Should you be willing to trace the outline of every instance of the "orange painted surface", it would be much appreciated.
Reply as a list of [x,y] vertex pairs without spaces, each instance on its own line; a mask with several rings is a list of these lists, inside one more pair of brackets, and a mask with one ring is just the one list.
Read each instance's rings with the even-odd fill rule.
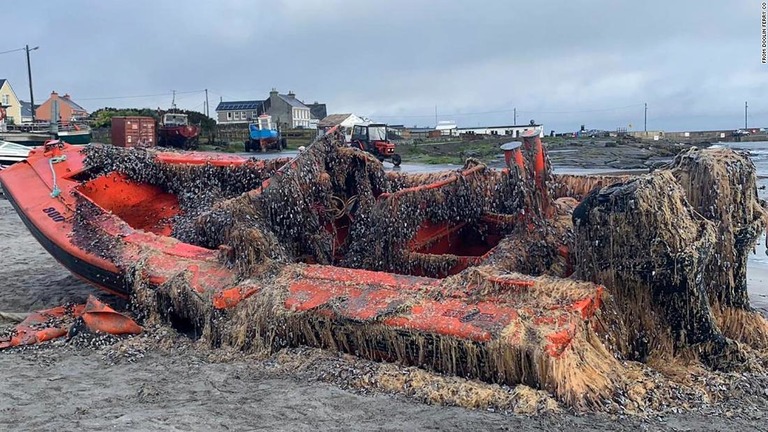
[[81,318],[85,324],[87,329],[93,332],[119,335],[140,333],[143,329],[128,317],[117,312],[97,299],[93,296],[89,296],[86,304],[69,307],[61,306],[32,313],[16,327],[13,336],[0,340],[0,350],[13,347],[40,343],[65,336],[69,333],[69,325],[75,322],[76,318]]
[[98,206],[113,213],[134,228],[168,236],[172,233],[171,219],[180,212],[177,196],[164,192],[161,188],[151,185],[132,182],[122,175],[115,173],[111,173],[82,184],[77,189],[92,200]]
[[97,299],[93,296],[89,296],[81,316],[88,329],[94,332],[106,333],[115,335],[134,334],[139,334],[144,330],[136,322],[124,315],[117,312],[113,309]]
[[260,287],[238,287],[234,288],[226,289],[220,291],[216,291],[213,296],[213,306],[217,309],[226,309],[235,307],[237,304],[260,291]]

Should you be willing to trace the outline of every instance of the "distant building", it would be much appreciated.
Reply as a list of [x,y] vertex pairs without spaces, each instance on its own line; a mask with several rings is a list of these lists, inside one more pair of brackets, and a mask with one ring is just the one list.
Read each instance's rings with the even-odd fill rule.
[[252,101],[221,101],[216,108],[217,118],[218,123],[245,123],[250,121],[265,112],[264,105],[264,101],[258,100],[254,100]]
[[221,101],[216,109],[218,123],[222,124],[231,123],[246,123],[265,113],[271,116],[274,122],[282,128],[316,128],[320,119],[326,117],[327,108],[325,104],[320,103],[306,104],[297,99],[295,93],[281,94],[273,88],[266,100],[230,101]]
[[420,128],[415,127],[408,129],[410,138],[415,139],[424,139],[437,136],[440,136],[440,132],[436,131],[436,129],[432,128]]
[[0,79],[0,104],[6,109],[6,123],[13,124],[17,124],[23,121],[22,119],[21,104],[19,100],[11,86],[9,81],[5,79]]
[[365,124],[369,123],[362,118],[352,113],[347,113],[345,114],[334,114],[327,116],[318,122],[317,128],[324,131],[330,128],[338,125],[343,133],[345,134],[347,141],[351,141],[351,135],[352,127],[357,124]]
[[318,123],[318,127],[332,127],[338,125],[342,127],[350,128],[356,124],[362,124],[367,122],[360,117],[354,114],[350,113],[344,114],[333,114],[325,117]]
[[504,136],[509,136],[517,139],[523,132],[538,128],[540,137],[544,137],[544,129],[542,124],[529,124],[527,125],[495,126],[462,128],[457,128],[456,132],[460,135],[464,134],[475,135]]
[[404,125],[400,124],[395,124],[393,125],[388,125],[389,134],[392,136],[392,139],[411,139],[410,132]]
[[[60,96],[55,90],[46,101],[36,108],[35,113],[36,120],[54,122],[59,121],[67,123],[74,121],[83,120],[88,117],[88,112],[82,107],[73,101],[68,93]],[[55,102],[58,104],[58,119],[51,119],[52,108]]]
[[277,90],[273,89],[270,93],[269,98],[264,101],[265,112],[271,116],[273,120],[283,128],[309,128],[311,123],[311,109],[297,99],[295,94],[289,91],[288,95],[279,94]]
[[457,128],[458,130],[456,123],[453,121],[439,121],[434,129],[440,131],[440,135],[445,136],[458,136]]

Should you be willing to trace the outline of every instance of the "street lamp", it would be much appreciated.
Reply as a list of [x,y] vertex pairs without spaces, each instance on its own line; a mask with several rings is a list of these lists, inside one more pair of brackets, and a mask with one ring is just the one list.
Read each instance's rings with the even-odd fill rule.
[[32,75],[31,70],[30,57],[29,52],[39,49],[39,45],[31,48],[27,44],[24,49],[26,52],[26,56],[28,72],[29,83],[30,99],[32,119],[32,123],[34,124],[35,118],[35,108],[33,92]]

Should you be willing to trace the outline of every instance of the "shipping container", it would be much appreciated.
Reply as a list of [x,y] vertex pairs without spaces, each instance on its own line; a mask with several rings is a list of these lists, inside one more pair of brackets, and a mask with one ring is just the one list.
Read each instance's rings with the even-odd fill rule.
[[127,147],[152,147],[156,145],[157,136],[156,135],[156,122],[154,118],[150,117],[130,116],[132,117],[113,117],[111,129],[111,141],[114,146]]

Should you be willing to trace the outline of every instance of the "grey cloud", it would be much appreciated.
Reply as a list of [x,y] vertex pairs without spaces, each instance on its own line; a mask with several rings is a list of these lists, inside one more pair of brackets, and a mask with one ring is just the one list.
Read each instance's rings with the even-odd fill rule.
[[[766,124],[766,65],[759,64],[759,2],[749,0],[722,2],[682,1],[623,2],[603,0],[567,1],[511,1],[413,0],[367,1],[335,0],[203,1],[137,0],[129,2],[71,0],[67,2],[14,2],[4,6],[4,45],[0,51],[30,44],[42,46],[32,57],[38,99],[53,90],[70,92],[76,99],[166,93],[163,97],[81,101],[89,110],[104,106],[168,106],[171,89],[186,91],[210,88],[213,107],[217,99],[264,98],[271,87],[295,91],[301,98],[326,102],[332,112],[351,111],[396,123],[432,125],[436,105],[441,119],[452,119],[467,125],[512,122],[511,108],[519,109],[518,122],[533,118],[556,130],[573,130],[581,124],[608,129],[642,125],[642,102],[649,102],[649,127],[668,129],[738,128],[743,122],[743,101],[749,99],[755,125]],[[0,75],[10,79],[17,92],[26,97],[26,71],[22,53],[0,55]],[[179,95],[179,105],[199,109],[202,94]]]

